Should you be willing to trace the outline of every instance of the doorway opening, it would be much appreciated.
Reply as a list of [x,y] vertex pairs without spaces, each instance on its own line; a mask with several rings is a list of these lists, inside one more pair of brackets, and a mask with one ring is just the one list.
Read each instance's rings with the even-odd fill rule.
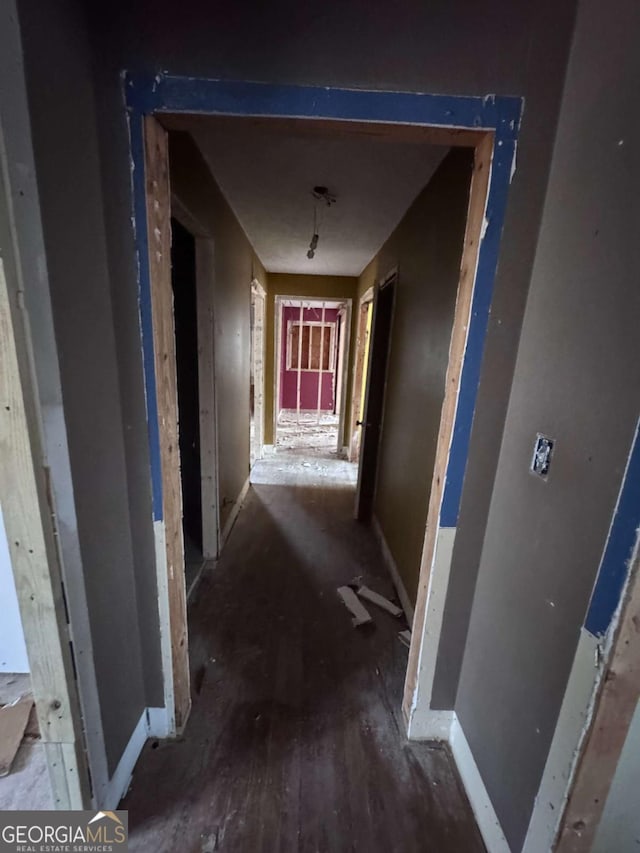
[[[200,80],[159,75],[151,87],[146,79],[127,77],[125,85],[131,120],[134,197],[140,251],[141,323],[144,338],[155,520],[159,555],[166,543],[167,561],[158,560],[158,583],[166,585],[167,566],[178,565],[173,559],[175,508],[169,501],[175,469],[165,463],[165,430],[174,428],[163,407],[166,367],[162,360],[164,340],[159,344],[154,299],[155,279],[162,276],[162,252],[154,251],[164,238],[161,200],[156,212],[147,205],[150,182],[144,158],[156,160],[161,174],[166,144],[158,128],[149,133],[152,123],[176,130],[185,129],[195,114],[255,119],[255,124],[278,122],[285,128],[311,127],[324,133],[360,133],[383,140],[474,149],[473,170],[457,296],[429,502],[427,523],[420,536],[422,557],[417,587],[415,615],[406,680],[404,705],[410,735],[419,737],[431,722],[431,688],[452,549],[457,524],[498,252],[522,104],[519,98],[471,98],[295,88]],[[317,364],[316,415],[323,402],[324,354],[314,363],[311,331],[305,332],[304,305],[302,319],[298,321],[297,356],[289,360],[289,372],[302,373],[305,348],[310,354],[306,370]],[[276,299],[276,389],[273,420],[276,436],[278,416],[285,408],[281,398],[283,330],[282,307]],[[344,434],[344,393],[338,382],[340,372],[334,362],[330,371],[336,381],[332,413],[340,415],[334,455]],[[172,604],[173,577],[169,577],[167,599],[172,638],[174,617],[178,634],[184,626],[184,613]],[[186,670],[185,644],[172,642],[174,681]],[[303,414],[302,375],[296,386],[296,421]],[[343,334],[335,333],[339,345],[349,337],[350,321],[347,316]],[[317,341],[327,343],[321,318]],[[428,648],[424,645],[427,620],[431,639]],[[401,512],[402,501],[393,502],[393,511]],[[322,300],[291,296],[308,303]],[[437,586],[438,601],[430,595]]]
[[362,392],[364,402],[362,406],[361,439],[356,497],[355,516],[357,520],[369,523],[372,517],[378,465],[378,458],[382,425],[383,421],[388,361],[391,343],[396,276],[394,272],[375,291],[374,301],[367,304],[367,321],[370,331],[365,341],[366,351],[366,371]]
[[250,464],[251,468],[256,461],[262,458],[264,447],[264,374],[265,352],[265,304],[266,292],[255,278],[251,283],[250,324],[251,351],[250,386]]
[[179,430],[180,475],[183,509],[182,522],[185,562],[185,578],[187,591],[191,588],[203,565],[203,531],[201,486],[202,472],[200,449],[200,412],[199,389],[197,292],[196,283],[196,242],[194,236],[174,218],[172,218],[171,271],[171,282],[173,295]]
[[369,351],[371,336],[371,327],[373,311],[373,288],[371,288],[360,298],[357,323],[357,336],[353,386],[353,395],[350,428],[350,440],[348,450],[349,461],[358,463],[359,459],[362,437],[367,384]]
[[292,298],[276,297],[276,340],[274,428],[276,450],[304,456],[335,457],[341,455],[344,418],[344,403],[350,329],[351,300],[323,300],[319,298]]

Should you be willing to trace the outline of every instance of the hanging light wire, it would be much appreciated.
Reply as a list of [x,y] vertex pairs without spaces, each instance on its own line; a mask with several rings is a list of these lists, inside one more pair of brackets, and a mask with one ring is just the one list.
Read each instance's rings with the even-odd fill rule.
[[307,253],[308,259],[313,259],[319,242],[319,233],[324,213],[324,204],[329,207],[336,202],[335,196],[331,195],[326,188],[315,187],[312,193],[314,199],[313,218],[313,233]]

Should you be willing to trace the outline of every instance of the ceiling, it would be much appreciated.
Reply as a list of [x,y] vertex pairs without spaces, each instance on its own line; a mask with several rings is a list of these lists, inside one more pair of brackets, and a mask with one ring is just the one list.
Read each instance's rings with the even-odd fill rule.
[[[268,272],[357,276],[377,252],[397,225],[412,202],[429,180],[448,149],[418,140],[395,141],[390,134],[328,128],[314,121],[283,122],[278,120],[216,118],[198,119],[189,129],[260,259]],[[338,201],[328,209],[324,203],[317,205],[321,219],[318,248],[312,261],[306,257],[313,231],[314,200],[311,191],[315,185],[325,185]]]

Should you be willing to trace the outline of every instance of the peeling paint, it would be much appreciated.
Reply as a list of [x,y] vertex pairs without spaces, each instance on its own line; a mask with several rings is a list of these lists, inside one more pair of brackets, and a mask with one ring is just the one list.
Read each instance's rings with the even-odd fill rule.
[[518,141],[514,142],[514,147],[511,168],[509,182],[511,184],[516,171],[517,165],[517,142]]

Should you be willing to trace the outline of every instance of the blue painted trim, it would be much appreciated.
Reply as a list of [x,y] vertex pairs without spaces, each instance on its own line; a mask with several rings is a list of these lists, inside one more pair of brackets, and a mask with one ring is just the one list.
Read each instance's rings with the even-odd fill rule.
[[471,308],[471,316],[460,381],[460,385],[441,510],[440,525],[444,527],[456,527],[458,519],[480,376],[484,346],[488,325],[499,252],[499,247],[504,220],[513,159],[515,152],[515,142],[501,137],[497,131],[493,157],[486,212],[486,226],[484,236],[479,248],[476,277]]
[[513,159],[523,104],[522,98],[503,96],[474,97],[397,92],[335,89],[178,77],[164,74],[152,75],[128,74],[124,78],[125,98],[130,117],[135,213],[140,276],[139,288],[151,461],[154,519],[162,519],[162,491],[152,330],[142,135],[142,115],[156,113],[176,113],[246,116],[289,117],[391,123],[494,131],[496,140],[487,205],[488,225],[480,248],[467,345],[461,375],[459,394],[439,526],[455,527],[457,523],[499,249]]
[[143,116],[135,113],[130,116],[129,122],[132,168],[133,196],[135,226],[135,235],[139,274],[138,291],[147,417],[147,424],[150,453],[153,520],[157,521],[163,519],[161,463],[156,381],[155,372],[150,270],[149,265],[149,248],[147,226]]
[[220,115],[319,118],[343,120],[400,123],[459,128],[499,130],[504,138],[516,139],[521,114],[522,102],[520,98],[505,96],[474,97],[415,93],[340,89],[177,77],[169,75],[130,75],[125,77],[125,92],[128,106],[141,114],[158,112],[216,114]]
[[626,470],[623,479],[607,542],[585,621],[585,627],[593,636],[602,636],[607,632],[619,603],[630,568],[629,563],[633,553],[640,525],[640,422],[636,430]]

